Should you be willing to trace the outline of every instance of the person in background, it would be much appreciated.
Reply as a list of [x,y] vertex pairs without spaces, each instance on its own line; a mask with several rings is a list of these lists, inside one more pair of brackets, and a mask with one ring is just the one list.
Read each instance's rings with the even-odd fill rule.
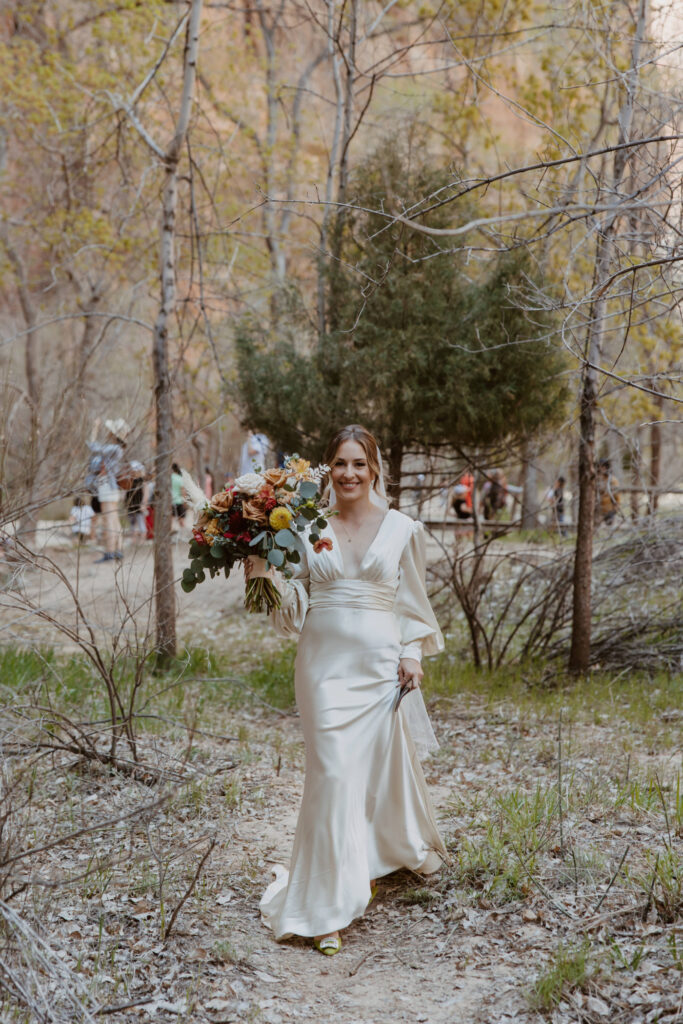
[[145,525],[145,536],[148,541],[154,540],[154,521],[155,509],[154,505],[155,495],[155,481],[151,479],[146,481],[145,490],[145,498],[146,512],[144,521]]
[[119,507],[120,495],[118,477],[125,450],[126,438],[131,430],[124,419],[105,420],[107,435],[104,442],[98,442],[94,440],[99,428],[99,419],[95,421],[92,438],[88,443],[91,454],[89,470],[85,481],[91,490],[95,487],[103,524],[105,553],[95,561],[102,562],[122,559],[121,540],[121,529],[119,519]]
[[489,479],[485,483],[482,491],[484,518],[487,520],[493,520],[497,518],[499,512],[505,509],[507,498],[507,481],[502,471],[498,469],[492,469]]
[[210,500],[216,492],[215,491],[215,481],[213,473],[208,466],[205,466],[204,471],[204,483],[203,488],[205,496]]
[[81,497],[77,495],[74,498],[74,502],[70,511],[69,520],[72,536],[79,544],[90,539],[91,533],[92,521],[94,517],[94,512],[91,505],[85,503]]
[[249,431],[247,439],[242,446],[240,457],[239,476],[254,472],[256,468],[265,469],[268,455],[269,445],[268,438],[263,434],[253,432]]
[[458,519],[467,519],[472,518],[473,512],[473,500],[474,478],[472,474],[468,469],[460,478],[453,488],[452,508],[455,515]]
[[129,479],[129,486],[125,494],[124,503],[132,537],[137,540],[143,540],[146,534],[145,523],[145,469],[142,463],[136,460],[131,460],[128,467]]
[[552,511],[555,525],[563,537],[566,533],[564,528],[565,518],[565,501],[564,494],[565,478],[559,475],[553,486],[548,492],[547,497],[547,501]]
[[619,491],[619,483],[616,477],[611,472],[610,460],[602,459],[598,462],[596,496],[596,521],[611,524],[615,518],[619,509],[620,498]]
[[172,465],[171,485],[172,495],[172,504],[173,516],[176,520],[179,527],[183,526],[187,508],[183,500],[183,483],[180,466],[175,461]]

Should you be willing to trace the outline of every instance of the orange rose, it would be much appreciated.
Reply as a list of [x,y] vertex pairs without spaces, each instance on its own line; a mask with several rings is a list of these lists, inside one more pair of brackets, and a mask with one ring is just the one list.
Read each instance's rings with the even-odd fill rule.
[[234,498],[233,492],[230,490],[225,490],[213,496],[209,504],[211,509],[220,514],[229,511],[233,504]]
[[316,554],[321,552],[323,550],[333,550],[333,543],[331,539],[327,537],[322,537],[316,541],[313,545],[313,549]]
[[274,487],[282,487],[286,482],[289,475],[287,471],[283,469],[275,468],[267,471],[263,474],[265,480]]
[[256,523],[265,525],[267,521],[267,514],[263,506],[260,502],[252,501],[243,501],[242,508],[242,513],[244,518]]

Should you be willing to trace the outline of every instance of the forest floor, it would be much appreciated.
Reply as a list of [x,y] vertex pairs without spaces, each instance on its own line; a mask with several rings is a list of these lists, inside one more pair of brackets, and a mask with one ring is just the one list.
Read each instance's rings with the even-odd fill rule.
[[[276,944],[259,919],[258,900],[278,864],[287,864],[303,785],[303,746],[291,686],[293,649],[241,608],[241,581],[213,581],[180,598],[179,630],[186,653],[172,673],[146,676],[136,694],[138,768],[122,739],[118,770],[64,748],[86,734],[100,753],[106,749],[106,688],[73,637],[65,637],[29,609],[33,602],[59,621],[77,621],[64,579],[25,569],[22,584],[29,603],[0,609],[3,773],[1,846],[0,1019],[4,1021],[149,1021],[383,1024],[397,1022],[603,1022],[630,1024],[683,1021],[683,810],[681,677],[606,677],[571,683],[541,670],[474,674],[456,649],[429,663],[425,692],[441,746],[425,767],[450,862],[427,879],[406,871],[384,878],[366,915],[346,929],[341,954],[324,959],[302,938]],[[151,576],[151,552],[143,545],[116,573],[111,564],[93,565],[93,552],[51,551],[56,568],[78,588],[98,638],[110,636],[126,607],[141,634]],[[135,659],[129,648],[113,676],[122,693],[132,693]]]

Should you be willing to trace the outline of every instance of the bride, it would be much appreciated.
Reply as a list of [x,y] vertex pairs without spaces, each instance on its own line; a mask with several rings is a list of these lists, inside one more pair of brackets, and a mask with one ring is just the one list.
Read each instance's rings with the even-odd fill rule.
[[[437,870],[445,853],[415,746],[436,746],[419,690],[422,656],[437,653],[444,643],[425,591],[425,542],[422,524],[387,506],[379,450],[373,435],[359,425],[343,427],[329,442],[324,461],[329,467],[330,501],[337,509],[313,550],[309,545],[291,582],[276,574],[283,605],[273,616],[279,635],[299,637],[294,686],[304,734],[306,757],[305,785],[290,866],[265,892],[260,903],[262,916],[278,940],[293,934],[311,937],[322,954],[333,955],[341,949],[340,930],[363,913],[374,895],[374,879],[404,867],[427,873]],[[250,576],[266,574],[266,563],[254,557],[246,568]],[[409,693],[395,708],[402,690]]]

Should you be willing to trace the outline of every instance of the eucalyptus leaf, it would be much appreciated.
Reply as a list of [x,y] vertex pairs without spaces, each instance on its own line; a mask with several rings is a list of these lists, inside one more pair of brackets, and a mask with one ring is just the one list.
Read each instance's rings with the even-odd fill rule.
[[281,566],[284,562],[285,556],[281,550],[275,548],[269,552],[267,558],[269,565],[277,567]]
[[301,555],[298,550],[294,549],[294,550],[290,551],[288,555],[288,561],[294,564],[299,564],[301,560]]
[[224,545],[213,543],[210,549],[210,553],[213,559],[222,559],[224,555]]
[[184,592],[188,593],[192,592],[195,588],[196,584],[194,580],[190,581],[182,578],[181,583],[181,587]]
[[299,488],[299,493],[302,498],[307,499],[312,499],[317,495],[318,491],[317,485],[311,481],[303,481]]
[[274,539],[278,546],[284,548],[288,548],[296,543],[296,537],[290,530],[285,528],[278,531],[275,535]]
[[260,543],[267,535],[267,531],[262,531],[251,540],[249,546],[253,547]]

